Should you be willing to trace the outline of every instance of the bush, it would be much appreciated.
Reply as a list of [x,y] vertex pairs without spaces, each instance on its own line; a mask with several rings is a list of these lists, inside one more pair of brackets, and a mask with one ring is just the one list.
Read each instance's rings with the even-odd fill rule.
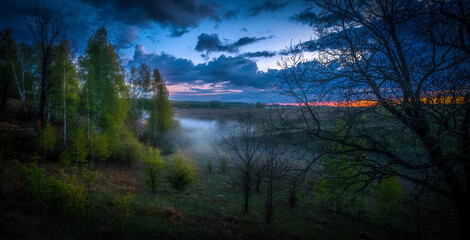
[[24,190],[32,197],[38,200],[43,204],[44,210],[59,210],[61,214],[74,216],[82,214],[87,205],[87,198],[84,193],[84,189],[83,185],[75,185],[75,176],[71,177],[66,175],[62,170],[61,173],[63,178],[59,179],[45,175],[45,169],[37,167],[37,163],[34,162],[28,167],[23,166],[18,163],[18,173],[19,179],[22,184]]
[[116,197],[112,202],[115,206],[115,210],[117,215],[117,217],[120,222],[122,226],[122,230],[124,233],[124,226],[128,218],[132,216],[134,213],[133,208],[132,210],[131,206],[134,200],[134,195],[128,192],[126,195],[121,198],[120,197]]
[[80,129],[78,129],[72,134],[71,138],[70,145],[66,147],[64,151],[60,154],[59,159],[60,162],[65,165],[68,166],[70,163],[75,162],[76,166],[83,165],[87,163],[88,149],[88,142],[84,132]]
[[182,153],[176,153],[173,157],[171,163],[169,164],[168,171],[167,179],[171,186],[181,194],[191,183],[195,181],[196,177],[196,172],[195,167],[192,161]]
[[112,147],[113,151],[113,155],[115,159],[128,163],[129,170],[131,167],[132,163],[141,157],[142,149],[142,145],[137,138],[128,131],[124,131],[114,143]]
[[38,143],[41,149],[42,148],[44,151],[44,160],[46,156],[46,151],[48,151],[53,150],[54,146],[57,141],[57,139],[49,122],[45,125],[45,127],[41,132],[39,136]]
[[162,170],[164,163],[164,162],[160,154],[160,150],[158,149],[154,149],[153,151],[152,147],[148,147],[147,153],[146,154],[143,159],[143,164],[144,162],[145,168],[143,178],[145,184],[155,193],[159,183],[159,176]]

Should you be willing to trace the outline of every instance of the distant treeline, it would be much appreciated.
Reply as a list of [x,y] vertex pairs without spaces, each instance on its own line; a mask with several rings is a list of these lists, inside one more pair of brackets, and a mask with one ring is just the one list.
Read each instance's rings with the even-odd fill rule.
[[171,105],[175,108],[186,109],[190,108],[219,109],[240,108],[253,108],[251,107],[260,108],[264,108],[265,104],[260,102],[254,103],[232,102],[223,102],[215,100],[213,101],[206,102],[198,101],[171,101]]

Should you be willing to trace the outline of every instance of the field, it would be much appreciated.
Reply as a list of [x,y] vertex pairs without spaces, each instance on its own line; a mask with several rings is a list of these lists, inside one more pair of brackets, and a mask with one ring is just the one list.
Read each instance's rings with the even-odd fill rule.
[[[5,239],[177,239],[369,239],[412,239],[424,236],[428,239],[454,239],[458,230],[454,213],[441,215],[442,209],[449,209],[446,201],[439,201],[438,210],[432,200],[427,210],[417,213],[413,211],[414,185],[401,181],[407,193],[405,200],[405,211],[390,224],[376,214],[372,193],[367,196],[364,211],[357,214],[349,212],[333,214],[330,207],[325,204],[311,186],[314,182],[307,183],[296,206],[291,208],[285,201],[275,209],[272,223],[266,223],[265,205],[263,195],[255,191],[250,200],[249,213],[244,213],[242,194],[229,173],[222,173],[220,162],[215,151],[219,147],[215,140],[223,123],[237,121],[245,110],[238,108],[226,109],[176,109],[175,115],[186,138],[178,147],[194,160],[197,166],[197,181],[180,195],[170,187],[164,176],[155,193],[150,192],[142,182],[143,166],[140,161],[134,162],[129,170],[127,163],[105,162],[94,169],[98,171],[97,182],[91,186],[86,186],[85,190],[89,203],[80,215],[55,214],[54,207],[41,206],[43,201],[29,197],[17,191],[20,185],[15,166],[11,161],[2,161],[1,190],[0,238]],[[75,170],[70,167],[64,167],[55,161],[53,153],[48,161],[39,160],[38,166],[45,169],[47,176],[59,176],[62,168],[73,176]],[[118,200],[122,199],[129,193],[132,197],[127,218],[121,220]],[[19,146],[25,139],[34,142],[35,131],[27,131],[17,138],[9,138],[9,146]],[[420,214],[431,220],[422,222],[422,229],[435,229],[435,231],[416,231],[416,214]],[[255,109],[257,115],[269,115],[269,109]],[[78,176],[78,182],[86,182],[83,177]],[[29,161],[22,159],[23,165],[28,166]],[[34,148],[26,156],[34,156]],[[164,156],[165,160],[171,156]]]

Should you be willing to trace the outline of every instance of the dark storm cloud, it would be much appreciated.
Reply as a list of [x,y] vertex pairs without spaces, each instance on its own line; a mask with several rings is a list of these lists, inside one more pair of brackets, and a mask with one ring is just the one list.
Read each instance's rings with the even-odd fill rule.
[[276,55],[276,52],[266,51],[260,51],[256,52],[250,52],[244,53],[238,56],[252,58],[262,57],[269,58],[267,57],[272,57]]
[[208,18],[216,20],[220,20],[217,11],[217,6],[213,4],[206,4],[196,0],[178,0],[180,1],[166,0],[151,1],[145,0],[81,0],[97,8],[107,10],[102,12],[102,14],[109,14],[112,19],[118,21],[123,21],[130,24],[135,24],[146,25],[152,22],[156,22],[166,26],[174,26],[184,28],[196,27],[201,21]]
[[192,61],[187,59],[180,58],[176,58],[175,56],[164,53],[147,53],[143,45],[136,44],[133,59],[129,61],[129,65],[136,66],[144,62],[148,64],[153,68],[159,69],[164,77],[168,80],[177,83],[183,82],[191,80],[190,76],[194,70],[194,65]]
[[290,17],[289,19],[292,21],[310,26],[313,26],[314,24],[318,19],[317,15],[309,9],[297,14],[296,14]]
[[309,26],[313,26],[318,23],[322,23],[325,27],[329,27],[332,26],[340,21],[339,17],[335,15],[318,16],[314,11],[314,9],[310,8],[309,8],[299,13],[294,15],[289,18],[292,22],[300,23],[300,24]]
[[172,27],[171,30],[171,32],[169,36],[175,38],[175,37],[179,37],[183,35],[188,32],[189,32],[189,29],[185,27]]
[[205,57],[210,52],[228,52],[233,53],[238,51],[240,47],[254,43],[263,40],[269,39],[275,36],[265,37],[243,37],[239,39],[233,43],[222,43],[219,38],[217,34],[209,34],[203,33],[198,36],[198,41],[196,45],[195,50],[201,52],[206,51]]
[[95,23],[96,12],[93,7],[89,6],[78,1],[46,0],[38,0],[34,1],[26,0],[17,0],[13,1],[0,1],[0,31],[10,27],[13,31],[13,36],[16,42],[32,42],[32,35],[26,24],[29,20],[30,13],[33,7],[37,7],[46,8],[53,16],[62,17],[67,28],[67,32],[79,43],[87,40],[91,31],[89,30],[89,26]]
[[135,42],[138,38],[138,33],[139,29],[137,27],[133,26],[128,26],[120,29],[116,35],[117,35],[117,37],[115,41],[116,49],[122,49],[131,47]]
[[238,13],[234,10],[228,10],[228,12],[227,10],[223,16],[223,18],[228,20],[231,19],[236,18],[237,14]]
[[176,57],[165,53],[147,53],[145,49],[142,45],[136,45],[133,60],[129,61],[129,65],[136,66],[143,62],[147,63],[153,68],[159,69],[165,79],[172,85],[182,83],[209,83],[214,84],[228,82],[226,86],[237,87],[252,87],[262,89],[268,89],[272,83],[277,80],[278,70],[270,70],[266,73],[259,71],[255,61],[239,56],[233,57],[222,55],[206,63],[195,65],[190,60]]
[[282,1],[270,0],[266,0],[262,2],[257,4],[251,5],[248,9],[248,15],[251,16],[256,16],[260,14],[264,11],[269,11],[273,12],[279,9],[283,8],[289,4],[289,1]]

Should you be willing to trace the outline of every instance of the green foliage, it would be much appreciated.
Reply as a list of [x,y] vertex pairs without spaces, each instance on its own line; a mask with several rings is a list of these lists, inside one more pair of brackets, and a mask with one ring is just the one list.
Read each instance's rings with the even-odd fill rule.
[[118,220],[121,221],[123,233],[124,231],[124,226],[129,217],[130,217],[134,214],[134,210],[131,207],[135,196],[129,192],[124,196],[120,197],[119,196],[115,198],[112,202],[115,206],[115,210],[117,215]]
[[160,150],[158,149],[152,149],[152,147],[148,147],[147,152],[143,159],[143,162],[145,166],[143,179],[145,184],[155,193],[159,183],[159,176],[163,168],[164,164],[164,162],[160,154]]
[[60,153],[59,158],[59,162],[65,166],[69,166],[71,163],[71,162],[75,160],[74,152],[71,147],[69,147],[65,149],[65,150]]
[[67,215],[77,215],[82,214],[88,204],[88,200],[84,192],[84,185],[75,185],[75,177],[68,177],[62,170],[61,173],[63,177],[60,179],[50,176],[46,176],[45,169],[37,167],[37,163],[34,162],[28,167],[23,166],[18,163],[18,176],[23,185],[23,189],[32,197],[39,200],[43,205],[45,209],[53,211],[58,209],[60,213]]
[[166,133],[173,127],[173,110],[169,98],[169,93],[164,81],[160,73],[157,69],[154,69],[153,76],[153,98],[154,104],[153,109],[150,114],[149,123],[149,134],[151,141],[155,145],[159,145],[164,148],[163,144],[168,144],[165,140]]
[[45,126],[43,130],[41,132],[39,136],[38,143],[40,147],[44,150],[44,158],[47,150],[48,151],[49,151],[53,149],[55,144],[57,141],[57,139],[51,126],[49,122],[45,125]]
[[66,166],[73,162],[77,165],[83,165],[87,163],[88,149],[88,142],[85,135],[84,131],[79,128],[72,134],[72,138],[69,145],[65,149],[60,155],[59,158],[60,162]]
[[92,171],[89,168],[85,167],[83,167],[81,172],[81,176],[84,181],[86,187],[89,187],[95,185],[98,179],[98,170]]
[[[368,176],[361,173],[365,170],[359,163],[367,157],[360,152],[353,152],[352,149],[335,142],[331,142],[328,147],[329,151],[342,153],[320,159],[319,162],[322,165],[324,173],[323,177],[314,187],[314,191],[318,193],[318,198],[329,207],[331,208],[334,213],[339,212],[348,212],[352,214],[357,211],[360,214],[365,209],[365,197],[360,190],[363,186],[363,184],[368,182]],[[345,121],[339,119],[333,132],[339,137],[344,137],[347,133],[345,129],[348,127]],[[360,121],[367,121],[364,114]],[[355,139],[356,143],[361,144],[361,139]],[[356,204],[352,202],[357,200]]]
[[172,158],[168,168],[167,177],[168,182],[170,183],[172,187],[180,193],[182,193],[191,183],[195,181],[196,177],[196,170],[194,165],[192,161],[188,157],[181,153],[176,153]]
[[127,131],[123,131],[119,136],[119,139],[113,143],[113,157],[118,160],[128,163],[129,168],[131,168],[132,163],[136,161],[141,157],[143,145],[139,141],[134,135]]
[[96,131],[109,137],[109,141],[112,143],[119,141],[119,135],[122,131],[126,117],[130,107],[128,96],[128,89],[125,83],[125,71],[121,64],[119,57],[111,43],[109,42],[106,30],[100,27],[89,40],[84,54],[79,58],[80,72],[81,76],[84,81],[81,95],[81,100],[82,112],[86,113],[88,128],[95,127]]
[[364,114],[364,115],[361,116],[360,121],[362,124],[366,123],[368,119],[367,117],[368,116]]
[[106,135],[94,134],[93,134],[90,140],[92,147],[93,160],[91,166],[93,166],[94,162],[94,158],[95,156],[99,158],[100,160],[100,164],[102,159],[107,159],[110,155],[109,145],[108,142],[108,138]]
[[402,212],[402,200],[404,192],[399,182],[396,177],[391,177],[383,179],[378,186],[377,195],[377,206],[378,214],[385,217],[389,225],[394,216],[399,216]]

